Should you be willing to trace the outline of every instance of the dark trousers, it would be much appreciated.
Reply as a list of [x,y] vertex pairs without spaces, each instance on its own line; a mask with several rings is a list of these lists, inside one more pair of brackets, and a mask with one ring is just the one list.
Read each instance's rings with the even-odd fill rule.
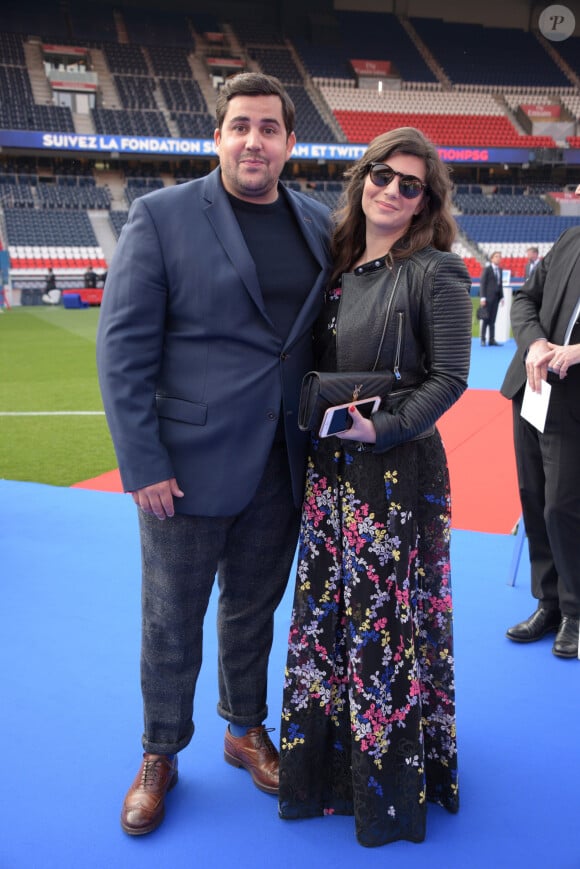
[[544,434],[520,417],[523,389],[516,395],[512,403],[515,450],[520,496],[530,555],[532,595],[546,608],[559,608],[564,615],[579,616],[580,612],[580,408],[578,397],[580,390],[580,371],[576,365],[563,381],[553,382]]
[[177,514],[163,521],[139,511],[142,555],[142,633],[141,680],[144,708],[143,748],[149,753],[174,753],[187,746],[194,732],[193,713],[195,687],[202,662],[203,623],[217,570],[219,596],[217,621],[219,688],[218,713],[228,721],[245,726],[259,725],[267,716],[267,666],[273,638],[274,612],[284,594],[296,548],[300,514],[293,502],[286,448],[282,445],[274,445],[259,487],[249,506],[237,516],[212,518]]
[[486,302],[487,319],[482,320],[481,341],[485,343],[488,330],[489,330],[489,342],[493,342],[495,339],[495,324],[500,300],[498,296],[490,298]]

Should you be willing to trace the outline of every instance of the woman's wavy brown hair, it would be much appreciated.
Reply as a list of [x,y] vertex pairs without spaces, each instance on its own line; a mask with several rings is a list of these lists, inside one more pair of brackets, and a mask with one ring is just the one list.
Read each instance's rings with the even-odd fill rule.
[[394,259],[408,256],[430,245],[440,250],[449,251],[456,234],[456,225],[451,212],[451,195],[452,185],[447,166],[441,161],[436,148],[418,129],[411,127],[402,127],[380,135],[373,140],[362,158],[345,172],[345,178],[348,182],[340,206],[335,215],[335,226],[331,241],[331,249],[334,265],[332,279],[333,283],[344,272],[349,271],[365,249],[366,218],[361,206],[363,187],[372,162],[388,162],[388,158],[396,153],[408,154],[423,159],[426,167],[424,207],[413,219],[406,233],[392,248],[391,253]]

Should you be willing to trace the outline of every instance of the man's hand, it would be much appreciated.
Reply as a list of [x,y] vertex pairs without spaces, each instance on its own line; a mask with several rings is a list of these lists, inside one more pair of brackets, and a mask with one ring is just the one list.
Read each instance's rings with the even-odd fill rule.
[[541,392],[541,380],[546,381],[549,364],[552,358],[554,352],[549,350],[549,345],[547,339],[538,339],[531,344],[528,350],[525,363],[527,379],[529,385],[533,392]]
[[565,378],[568,372],[569,367],[580,362],[580,344],[568,345],[557,345],[547,341],[547,351],[546,356],[549,360],[549,369],[560,376],[561,380]]
[[175,512],[173,499],[183,497],[183,493],[180,489],[175,478],[170,479],[137,490],[131,493],[135,503],[143,512],[155,515],[160,520],[173,517]]

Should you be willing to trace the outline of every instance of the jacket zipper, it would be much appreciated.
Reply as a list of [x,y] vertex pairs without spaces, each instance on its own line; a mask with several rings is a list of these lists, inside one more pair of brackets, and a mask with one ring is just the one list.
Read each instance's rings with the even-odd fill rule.
[[[400,265],[398,269],[390,299],[389,300],[387,310],[384,321],[383,330],[376,358],[373,366],[372,371],[376,370],[380,357],[384,341],[391,310],[396,295],[399,279],[404,265]],[[400,372],[397,378],[400,379]]]
[[402,376],[400,372],[401,351],[404,320],[404,315],[402,311],[397,315],[398,321],[398,330],[394,366],[394,373],[396,380],[400,380]]

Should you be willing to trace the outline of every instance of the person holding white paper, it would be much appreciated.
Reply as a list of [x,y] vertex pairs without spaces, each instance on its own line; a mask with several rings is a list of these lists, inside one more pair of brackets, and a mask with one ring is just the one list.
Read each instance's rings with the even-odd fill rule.
[[[577,659],[580,627],[580,492],[580,259],[580,229],[580,225],[563,233],[512,301],[511,322],[517,349],[501,388],[501,394],[512,400],[515,453],[523,518],[529,545],[532,593],[539,603],[530,617],[508,629],[506,636],[512,641],[524,643],[537,641],[547,634],[557,632],[551,651],[558,657]],[[551,386],[543,430],[522,408],[525,392],[542,393],[542,380]]]

